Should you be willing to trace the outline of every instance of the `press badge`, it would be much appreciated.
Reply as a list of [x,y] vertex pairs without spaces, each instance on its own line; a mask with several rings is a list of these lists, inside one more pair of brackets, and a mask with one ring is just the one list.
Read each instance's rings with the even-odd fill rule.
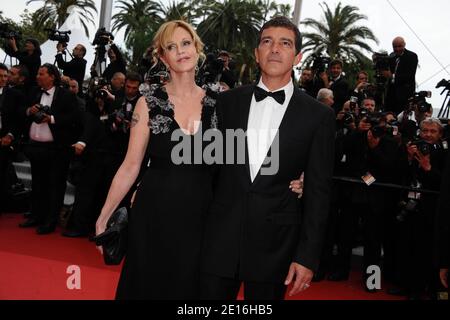
[[376,180],[372,175],[372,174],[368,172],[365,176],[362,176],[362,180],[366,183],[367,186],[371,186]]

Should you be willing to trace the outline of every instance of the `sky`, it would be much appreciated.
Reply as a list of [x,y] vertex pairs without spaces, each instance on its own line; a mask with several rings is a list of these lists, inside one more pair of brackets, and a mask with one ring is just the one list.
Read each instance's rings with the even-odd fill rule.
[[[440,96],[441,90],[435,89],[436,84],[443,78],[450,79],[450,48],[448,44],[450,28],[450,20],[448,16],[450,12],[450,0],[435,0],[428,2],[415,0],[341,0],[343,5],[350,5],[358,7],[361,13],[369,18],[362,23],[372,30],[379,40],[379,45],[371,43],[372,48],[376,51],[383,50],[392,52],[391,42],[397,36],[405,37],[407,49],[416,52],[419,57],[419,65],[416,76],[416,81],[418,85],[417,91],[422,90],[432,91],[433,95],[430,101],[435,109],[440,109],[444,97]],[[20,15],[25,9],[27,0],[16,0],[12,1],[2,1],[1,10],[4,16],[18,21]],[[323,1],[313,0],[303,0],[301,19],[310,18],[321,20],[322,12],[320,5]],[[28,10],[33,11],[41,6],[42,2],[38,2],[29,5]],[[281,0],[277,3],[289,3],[294,7],[295,0]],[[340,1],[333,0],[326,3],[332,8]],[[119,45],[123,38],[123,33],[119,33],[116,38]],[[94,0],[100,13],[100,0]],[[92,35],[96,28],[92,27]],[[166,4],[169,0],[162,0]]]

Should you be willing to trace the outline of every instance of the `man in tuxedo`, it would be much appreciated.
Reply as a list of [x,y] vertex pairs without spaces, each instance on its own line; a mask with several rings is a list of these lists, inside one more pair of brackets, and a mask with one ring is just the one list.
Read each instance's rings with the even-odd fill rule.
[[62,43],[58,43],[57,48],[56,62],[57,62],[59,68],[63,70],[64,75],[76,80],[78,82],[79,88],[82,88],[83,83],[85,75],[86,68],[87,62],[84,58],[86,54],[86,48],[82,44],[78,44],[73,50],[73,59],[68,62],[65,61],[63,55],[66,49]]
[[[290,295],[294,295],[308,288],[314,273],[318,266],[326,224],[333,164],[335,125],[335,116],[333,111],[294,86],[291,78],[292,68],[301,61],[301,36],[297,27],[286,17],[277,17],[265,24],[260,32],[258,46],[254,51],[261,70],[261,79],[258,85],[244,86],[221,94],[218,100],[217,108],[221,131],[228,131],[225,140],[227,148],[234,145],[235,138],[228,134],[229,130],[247,132],[244,154],[233,152],[233,157],[245,158],[244,164],[228,162],[218,168],[215,184],[215,195],[206,219],[201,281],[201,297],[205,299],[235,299],[243,281],[246,299],[283,299],[288,285],[293,284]],[[304,171],[305,175],[303,196],[300,200],[289,188],[291,179],[300,177]],[[272,168],[265,167],[269,158],[273,160]],[[227,149],[226,158],[231,158],[231,154]]]
[[436,243],[437,251],[437,263],[440,270],[440,279],[443,286],[448,289],[448,281],[449,259],[450,247],[449,249],[450,237],[449,227],[450,205],[450,153],[448,153],[445,168],[442,179],[442,183],[440,193],[440,197],[438,205],[437,219],[436,223],[437,245]]
[[[44,64],[39,70],[37,78],[39,90],[32,94],[34,101],[24,112],[27,117],[26,134],[29,141],[25,146],[24,151],[31,163],[32,183],[32,214],[30,218],[19,226],[24,227],[32,227],[37,226],[37,233],[41,235],[52,233],[55,229],[60,209],[63,204],[70,158],[73,151],[70,146],[75,142],[80,115],[75,95],[60,86],[60,75],[58,70],[54,65]],[[43,113],[42,106],[48,106],[50,110]]]
[[385,110],[394,112],[398,114],[406,108],[408,101],[415,93],[415,76],[418,64],[418,59],[417,54],[405,48],[406,44],[405,39],[398,37],[393,40],[393,48],[394,52],[390,54],[390,69],[383,72],[384,77],[388,79],[388,86],[385,104]]

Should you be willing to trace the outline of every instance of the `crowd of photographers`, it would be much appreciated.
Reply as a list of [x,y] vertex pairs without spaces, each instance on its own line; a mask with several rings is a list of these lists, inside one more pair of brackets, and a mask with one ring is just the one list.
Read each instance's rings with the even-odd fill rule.
[[[366,272],[370,266],[382,266],[384,277],[395,286],[388,291],[392,294],[408,296],[411,300],[427,297],[436,298],[436,293],[440,291],[439,264],[436,258],[438,248],[445,245],[436,240],[436,213],[443,172],[445,168],[448,150],[448,120],[432,118],[433,108],[427,101],[429,92],[415,92],[415,74],[418,60],[416,54],[406,49],[402,37],[393,40],[393,51],[392,55],[374,54],[375,79],[372,85],[369,80],[369,72],[361,71],[357,74],[355,87],[351,88],[344,74],[342,61],[317,56],[312,67],[303,69],[300,80],[300,86],[304,91],[335,110],[337,127],[333,197],[326,243],[322,256],[320,269],[314,280],[344,281],[350,278],[352,250],[359,242],[364,246],[363,261],[363,284],[369,292],[377,292],[366,282],[369,276]],[[439,84],[450,91],[450,82],[444,81]]]
[[[377,290],[367,286],[367,267],[381,265],[385,278],[395,285],[390,292],[418,300],[426,294],[433,297],[439,290],[438,267],[433,259],[435,250],[440,244],[435,242],[435,219],[442,174],[446,163],[448,130],[439,120],[431,118],[433,111],[426,92],[415,93],[415,76],[418,56],[407,50],[403,38],[393,40],[393,54],[374,54],[375,80],[369,81],[369,71],[358,72],[355,86],[351,88],[345,76],[343,62],[317,56],[311,68],[303,68],[299,84],[301,89],[335,110],[337,126],[334,189],[326,242],[323,252],[320,269],[313,280],[345,281],[350,277],[352,250],[359,240],[364,247],[363,268],[363,284],[370,293]],[[32,178],[31,212],[21,227],[36,227],[39,235],[54,232],[63,205],[67,179],[76,186],[75,199],[64,237],[86,237],[91,233],[113,178],[126,153],[133,110],[140,96],[139,87],[143,80],[160,83],[167,80],[169,73],[161,65],[153,66],[150,47],[143,58],[138,73],[128,72],[124,56],[113,42],[114,36],[101,29],[95,36],[96,58],[91,70],[92,77],[88,89],[83,88],[86,65],[84,44],[77,44],[73,49],[71,60],[67,61],[68,32],[51,31],[50,39],[58,42],[54,64],[41,64],[39,43],[32,39],[26,39],[24,50],[20,51],[14,37],[7,38],[5,51],[20,62],[10,68],[0,63],[0,182],[0,204],[5,203],[10,188],[17,179],[12,162],[18,151],[23,152],[30,161]],[[236,84],[229,52],[223,51],[216,55],[210,54],[198,74],[199,83],[217,83],[219,91],[233,88]],[[442,82],[445,88],[450,90],[450,82]],[[132,190],[123,203],[129,203]],[[106,67],[105,53],[110,59]]]

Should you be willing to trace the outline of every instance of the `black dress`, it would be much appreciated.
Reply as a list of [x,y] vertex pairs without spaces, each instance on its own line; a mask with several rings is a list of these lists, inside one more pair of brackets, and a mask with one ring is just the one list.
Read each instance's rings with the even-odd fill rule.
[[[212,167],[205,164],[186,163],[179,165],[174,164],[171,159],[172,150],[180,142],[171,140],[172,133],[180,128],[174,118],[174,111],[164,87],[144,85],[140,90],[147,101],[149,109],[149,118],[150,137],[147,153],[150,160],[148,168],[141,181],[129,219],[129,238],[128,249],[116,294],[116,299],[125,299],[188,300],[198,298],[200,252],[203,233],[204,220],[212,195]],[[202,126],[193,136],[183,134],[182,139],[191,140],[194,147],[194,139],[200,139],[205,130],[217,128],[217,118],[215,108],[215,93],[208,90],[202,102]],[[194,152],[191,152],[190,160],[194,160]]]

